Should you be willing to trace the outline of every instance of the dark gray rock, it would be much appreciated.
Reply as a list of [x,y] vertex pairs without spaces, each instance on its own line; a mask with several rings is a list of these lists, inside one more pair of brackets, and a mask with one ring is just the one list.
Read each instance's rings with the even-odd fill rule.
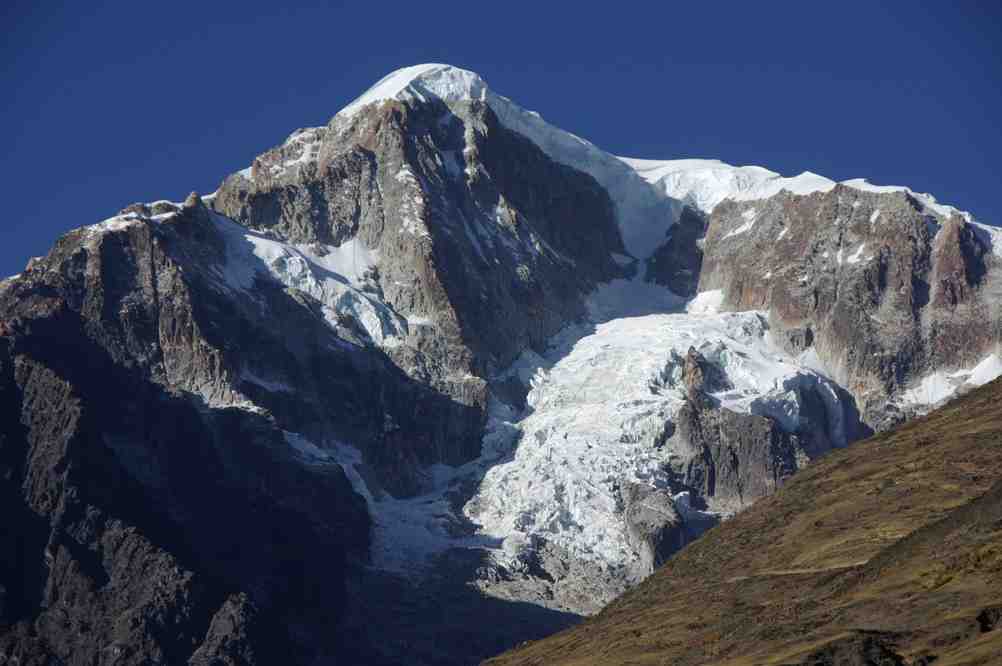
[[679,296],[690,297],[696,294],[700,278],[703,256],[702,241],[706,233],[707,223],[703,214],[687,205],[682,211],[677,221],[669,230],[669,237],[652,255],[647,261],[648,265],[646,276],[649,280],[665,286]]
[[714,407],[703,393],[689,397],[677,415],[675,429],[672,438],[679,450],[688,452],[672,466],[677,469],[682,487],[707,500],[718,510],[732,511],[745,507],[756,499],[773,493],[780,484],[798,468],[798,453],[802,447],[798,436],[785,431],[773,419]]
[[[232,384],[238,360],[220,341],[245,339],[251,323],[231,307],[220,317],[219,302],[200,281],[198,261],[214,259],[218,248],[205,208],[195,200],[177,218],[157,227],[138,219],[114,231],[81,230],[67,235],[23,276],[0,287],[0,489],[5,515],[0,572],[4,593],[0,654],[29,663],[185,663],[197,653],[228,663],[303,663],[338,650],[332,634],[344,610],[344,575],[350,560],[366,558],[369,524],[363,500],[352,491],[339,465],[306,463],[290,445],[274,416],[239,408],[239,390]],[[276,357],[285,347],[272,340]]]
[[642,484],[630,483],[621,489],[624,505],[624,517],[630,542],[640,555],[640,566],[644,573],[650,573],[686,544],[689,540],[689,534],[682,516],[676,509],[671,493],[665,489],[658,489]]

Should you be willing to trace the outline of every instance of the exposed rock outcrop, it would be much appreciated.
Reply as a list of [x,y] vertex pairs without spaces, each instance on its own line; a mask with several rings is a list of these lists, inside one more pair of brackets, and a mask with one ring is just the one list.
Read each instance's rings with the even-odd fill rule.
[[697,293],[701,271],[703,257],[702,240],[705,236],[707,223],[703,214],[686,205],[679,215],[678,219],[669,231],[669,237],[654,253],[647,261],[647,278],[656,283],[665,286],[674,293],[684,297],[692,297]]
[[688,542],[690,537],[683,518],[676,508],[671,493],[665,489],[657,489],[644,485],[631,483],[622,490],[625,506],[624,517],[632,544],[640,554],[640,568],[648,573],[659,566]]
[[693,399],[697,399],[706,394],[727,390],[731,388],[731,384],[723,370],[718,366],[710,362],[694,347],[690,347],[683,361],[681,381],[688,396]]
[[24,663],[210,663],[214,658],[232,663],[265,663],[280,658],[300,662],[337,651],[331,634],[344,609],[344,573],[351,559],[364,559],[368,543],[368,515],[338,466],[309,464],[287,443],[284,431],[266,413],[241,409],[231,379],[235,358],[217,345],[224,330],[232,334],[249,323],[231,309],[206,315],[221,304],[200,288],[181,256],[216,252],[207,211],[196,202],[158,228],[134,218],[110,228],[81,230],[65,237],[18,280],[0,288],[0,389],[4,413],[0,425],[1,486],[7,527],[2,534],[4,596],[0,653]]
[[524,348],[540,345],[559,328],[584,314],[582,298],[597,284],[622,273],[611,254],[624,252],[609,195],[588,175],[553,161],[536,145],[502,125],[488,105],[476,101],[446,104],[433,98],[423,103],[392,101],[368,107],[349,117],[336,116],[327,127],[299,132],[255,161],[250,177],[238,173],[227,179],[212,203],[217,210],[253,228],[266,229],[291,242],[338,244],[355,237],[379,255],[378,289],[388,305],[405,317],[426,319],[430,323],[413,331],[404,346],[387,351],[407,373],[441,386],[452,396],[451,376],[470,374],[485,377],[509,364]]
[[742,202],[724,201],[713,210],[707,231],[699,290],[723,289],[725,308],[768,310],[777,338],[794,354],[813,347],[836,381],[854,395],[868,424],[885,427],[901,419],[888,412],[889,399],[910,383],[942,368],[971,367],[993,351],[1000,337],[999,267],[986,234],[958,214],[946,219],[936,217],[907,192],[871,192],[838,184],[829,191],[800,196],[784,192],[765,200]]
[[678,469],[683,484],[722,510],[737,510],[766,495],[772,494],[780,484],[798,468],[798,461],[807,460],[798,436],[784,431],[775,420],[761,416],[739,413],[723,408],[713,408],[705,394],[697,393],[689,398],[676,417],[673,437],[682,451],[688,450],[688,455],[684,455]]

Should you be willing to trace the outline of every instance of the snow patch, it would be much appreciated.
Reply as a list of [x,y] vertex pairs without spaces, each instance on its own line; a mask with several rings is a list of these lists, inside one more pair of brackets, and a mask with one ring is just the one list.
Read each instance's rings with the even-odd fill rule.
[[808,194],[813,192],[828,191],[837,184],[833,181],[808,171],[793,177],[786,177],[760,166],[748,166],[736,167],[717,160],[697,159],[665,160],[651,160],[620,157],[623,162],[629,165],[648,181],[659,188],[668,196],[694,206],[705,212],[711,212],[718,204],[726,199],[741,201],[764,199],[786,190],[794,194]]
[[744,221],[740,226],[730,231],[721,238],[726,239],[747,232],[752,228],[757,218],[757,212],[753,209],[747,209],[740,215]]
[[86,226],[82,228],[85,238],[89,239],[102,234],[123,230],[132,226],[136,226],[142,223],[143,217],[135,213],[130,212],[122,215],[117,215],[98,223]]
[[[795,177],[785,177],[761,166],[733,166],[718,160],[702,159],[654,160],[619,157],[622,161],[630,166],[640,175],[670,197],[709,213],[724,200],[744,201],[766,199],[784,190],[796,195],[830,191],[838,183],[823,176],[806,171]],[[959,215],[969,222],[975,221],[970,213],[938,202],[932,194],[918,193],[904,186],[877,186],[862,178],[854,178],[839,184],[861,191],[880,193],[904,192],[918,202],[924,211],[943,219]],[[879,209],[871,215],[870,222],[875,222],[880,213]]]
[[971,221],[972,228],[982,242],[989,246],[994,256],[998,257],[1002,257],[1002,228]]
[[618,318],[679,310],[686,301],[665,287],[648,281],[641,275],[630,280],[618,279],[599,285],[586,301],[587,310],[592,322],[603,322]]
[[1002,375],[1002,360],[997,354],[990,354],[972,369],[965,382],[975,387],[981,386],[993,380]]
[[974,388],[987,383],[1002,375],[1002,358],[993,352],[972,368],[949,371],[942,370],[934,372],[922,378],[909,389],[899,394],[896,401],[901,406],[924,408],[935,406],[954,396],[960,390]]
[[722,307],[724,298],[724,294],[723,290],[712,290],[698,293],[694,298],[687,303],[686,310],[689,314],[696,315],[710,315],[719,313]]
[[262,378],[258,376],[249,370],[244,369],[241,374],[241,379],[259,386],[269,391],[276,393],[294,393],[295,389],[291,386],[283,382],[275,381]]
[[960,215],[968,221],[972,219],[971,215],[965,211],[961,211],[952,206],[939,203],[933,195],[926,193],[918,193],[905,186],[882,186],[872,184],[862,177],[841,182],[847,186],[862,191],[881,193],[903,192],[910,196],[918,202],[926,212],[930,212],[941,218],[949,218],[955,215]]
[[370,488],[363,476],[364,465],[361,452],[354,447],[341,443],[337,443],[323,453],[342,467],[354,491],[365,499],[373,524],[372,541],[370,550],[372,567],[415,578],[420,577],[431,563],[434,556],[452,547],[481,548],[488,549],[497,545],[497,541],[481,536],[456,536],[455,521],[448,494],[449,489],[459,480],[470,474],[476,463],[456,468],[439,464],[427,468],[427,489],[416,497],[398,499],[376,488]]
[[847,262],[850,264],[856,264],[860,262],[862,258],[862,254],[866,246],[866,242],[861,243],[854,253],[847,258]]
[[375,287],[368,275],[379,256],[357,239],[350,240],[338,247],[319,245],[296,245],[279,241],[239,225],[220,215],[213,214],[213,220],[226,242],[227,258],[220,275],[227,288],[252,292],[256,279],[260,277],[273,279],[288,287],[307,293],[319,301],[325,319],[332,328],[340,330],[343,317],[351,317],[361,325],[374,343],[384,347],[395,347],[406,330],[406,322],[375,294]]
[[300,434],[287,431],[282,431],[288,445],[292,448],[305,460],[312,463],[321,462],[327,462],[332,459],[331,455],[318,447]]
[[350,117],[369,104],[395,99],[401,101],[412,99],[419,101],[425,101],[431,96],[437,97],[446,102],[480,99],[484,99],[487,89],[486,84],[480,76],[472,72],[445,64],[429,63],[403,68],[390,73],[379,81],[337,114],[343,117]]
[[611,256],[618,265],[622,267],[626,267],[632,264],[635,260],[634,258],[629,256],[614,252]]
[[277,178],[283,176],[290,171],[304,165],[316,162],[319,155],[324,130],[321,126],[316,128],[304,128],[297,130],[290,135],[282,145],[282,149],[287,152],[298,153],[294,156],[277,163],[269,165],[268,169],[270,177]]

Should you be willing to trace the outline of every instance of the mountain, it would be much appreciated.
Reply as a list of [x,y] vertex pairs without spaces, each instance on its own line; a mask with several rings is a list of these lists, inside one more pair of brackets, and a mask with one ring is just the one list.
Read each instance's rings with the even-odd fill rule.
[[0,282],[1,492],[13,517],[0,545],[0,653],[25,663],[273,663],[470,663],[591,616],[712,526],[776,491],[793,474],[824,454],[916,416],[999,375],[1000,232],[924,194],[807,174],[787,179],[760,167],[734,167],[708,160],[649,161],[615,157],[494,93],[478,75],[446,65],[422,65],[393,72],[321,127],[299,129],[205,197],[132,204],[108,220],[69,232],[19,275]]
[[1002,394],[1002,383],[996,381],[926,416],[832,454],[795,475],[782,489],[707,533],[646,580],[589,620],[554,637],[524,645],[489,664],[782,664],[786,665],[871,664],[996,664],[1002,652],[1002,417],[996,407]]

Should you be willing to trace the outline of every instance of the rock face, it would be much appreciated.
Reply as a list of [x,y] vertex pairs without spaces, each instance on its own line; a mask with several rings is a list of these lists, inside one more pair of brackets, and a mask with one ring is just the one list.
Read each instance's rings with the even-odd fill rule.
[[798,457],[802,464],[807,458],[801,447],[797,436],[783,431],[774,420],[761,416],[737,413],[727,409],[712,409],[708,401],[697,397],[689,400],[676,417],[676,429],[672,438],[690,450],[682,474],[682,482],[701,496],[715,500],[721,507],[742,508],[756,499],[774,492],[781,482],[798,469]]
[[427,100],[421,103],[390,101],[370,106],[349,117],[336,116],[327,127],[297,132],[284,145],[256,159],[249,178],[239,174],[228,178],[213,201],[216,209],[248,227],[272,231],[290,242],[338,244],[356,238],[379,257],[376,287],[388,306],[408,319],[431,322],[415,328],[401,347],[388,352],[407,371],[456,393],[454,375],[486,376],[508,365],[524,348],[540,345],[563,325],[583,314],[583,298],[598,283],[622,275],[611,254],[624,252],[610,197],[590,176],[553,161],[532,142],[501,125],[490,107],[476,100],[452,105]]
[[681,382],[685,389],[687,396],[694,401],[707,402],[706,394],[725,391],[733,387],[723,370],[715,364],[711,363],[694,347],[690,347],[682,363]]
[[711,214],[699,290],[723,290],[725,308],[768,310],[778,340],[793,353],[813,348],[834,379],[856,397],[866,421],[875,425],[895,422],[887,404],[903,387],[941,368],[971,367],[995,349],[1000,333],[999,269],[989,234],[959,215],[936,217],[907,192],[870,192],[838,184],[829,191],[797,196],[784,192],[762,201],[721,203]]
[[[378,347],[408,378],[467,410],[470,416],[448,418],[429,445],[409,443],[389,454],[397,458],[387,461],[363,447],[366,462],[383,475],[375,478],[395,495],[414,495],[420,488],[419,467],[437,462],[460,464],[478,456],[490,379],[525,349],[540,346],[556,331],[585,314],[584,298],[598,283],[621,276],[624,270],[612,256],[624,252],[611,197],[591,176],[552,160],[531,141],[500,124],[490,105],[469,99],[447,105],[432,95],[420,101],[388,101],[370,105],[349,116],[340,113],[325,127],[297,131],[283,145],[260,156],[249,171],[228,177],[213,199],[213,208],[246,226],[289,244],[335,254],[351,245],[350,272],[358,272],[359,252],[367,266],[362,297],[388,312],[389,336],[360,333],[359,343]],[[406,438],[426,439],[427,426],[395,422]],[[320,302],[340,312],[343,296],[319,293]],[[436,452],[446,446],[454,448],[447,456]],[[356,329],[372,329],[362,321]]]
[[[992,364],[955,373],[982,359],[1000,337],[994,233],[962,216],[934,215],[912,195],[839,185],[811,193],[821,177],[783,179],[763,169],[621,161],[490,91],[477,75],[446,66],[426,65],[394,72],[322,127],[300,129],[206,197],[132,204],[107,221],[70,232],[20,276],[0,282],[0,492],[10,528],[0,535],[0,660],[42,663],[469,663],[595,612],[719,520],[774,491],[807,462],[911,414],[908,386],[933,372],[965,390],[996,370]],[[733,188],[723,197],[706,182]]]
[[664,286],[676,294],[687,297],[693,297],[698,292],[703,256],[701,242],[706,232],[706,221],[703,215],[694,208],[685,206],[677,221],[670,231],[668,239],[660,246],[648,260],[647,275],[653,282]]
[[643,569],[652,571],[685,545],[690,539],[684,520],[676,508],[672,494],[668,491],[638,484],[629,484],[624,492],[624,500],[625,506],[624,517],[627,523],[629,536],[635,549],[639,552]]
[[155,226],[138,218],[114,229],[77,231],[63,238],[49,255],[0,291],[0,319],[4,327],[0,358],[0,387],[3,409],[0,459],[4,513],[0,655],[19,663],[264,663],[290,655],[297,661],[336,651],[329,638],[345,608],[343,574],[350,558],[365,558],[369,522],[362,500],[352,492],[339,466],[305,464],[267,412],[247,411],[232,403],[236,390],[228,380],[234,359],[218,343],[224,326],[229,334],[252,323],[199,287],[186,257],[218,250],[206,210],[196,204]]

